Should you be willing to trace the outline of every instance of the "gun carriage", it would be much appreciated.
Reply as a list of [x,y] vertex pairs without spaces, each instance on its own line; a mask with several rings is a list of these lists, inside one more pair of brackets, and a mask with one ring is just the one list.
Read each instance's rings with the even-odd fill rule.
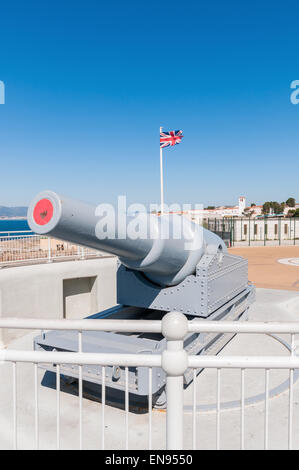
[[[221,238],[183,216],[171,214],[161,216],[154,214],[138,214],[138,222],[146,226],[146,234],[141,238],[127,236],[130,229],[136,222],[136,215],[125,215],[125,227],[120,222],[119,214],[112,220],[106,219],[107,230],[103,237],[103,227],[96,206],[73,200],[50,191],[44,191],[36,196],[31,203],[28,212],[29,227],[36,233],[53,237],[118,256],[117,281],[117,306],[89,318],[142,319],[160,319],[169,311],[180,311],[191,320],[246,320],[249,306],[254,301],[254,287],[248,283],[248,267],[247,260],[229,253]],[[83,352],[144,353],[161,353],[166,345],[162,335],[152,334],[129,334],[98,332],[83,332]],[[234,335],[230,334],[191,334],[185,338],[185,349],[193,354],[217,354]],[[34,339],[35,350],[78,351],[78,342],[76,333],[50,331]],[[145,398],[148,394],[148,375],[145,368],[139,367],[129,369],[129,392]],[[125,390],[125,374],[122,368],[106,367],[106,385],[112,389]],[[152,381],[154,401],[159,405],[163,404],[165,377],[163,369],[153,369]],[[83,377],[84,381],[101,384],[101,366],[83,366]],[[78,378],[78,367],[65,365],[61,367],[61,373],[73,379]],[[184,377],[186,387],[192,380],[193,374],[188,370]],[[55,370],[55,366],[44,366],[50,370]]]

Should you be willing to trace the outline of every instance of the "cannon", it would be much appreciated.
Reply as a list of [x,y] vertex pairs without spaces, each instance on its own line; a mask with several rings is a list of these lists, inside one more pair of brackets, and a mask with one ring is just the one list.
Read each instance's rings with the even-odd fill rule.
[[[246,320],[249,306],[254,300],[254,287],[248,283],[248,261],[229,253],[221,238],[185,217],[177,214],[151,214],[147,213],[129,214],[108,210],[105,205],[97,206],[73,200],[50,191],[44,191],[34,198],[28,209],[28,224],[35,233],[60,239],[118,256],[117,281],[117,305],[107,311],[99,313],[92,318],[106,317],[128,319],[160,319],[167,311],[178,311],[184,313],[191,321],[195,319],[224,320]],[[83,336],[83,350],[97,352],[145,352],[160,353],[165,347],[165,339],[160,335],[139,334],[125,335],[116,333],[86,332]],[[234,335],[189,334],[185,340],[185,349],[195,354],[218,353]],[[34,349],[74,351],[78,350],[76,335],[72,333],[48,332],[34,339]],[[148,396],[148,376],[142,367],[129,370],[130,391],[134,396]],[[163,404],[165,377],[161,368],[152,372],[153,395],[157,406]],[[124,390],[124,371],[120,368],[108,368],[105,380],[110,389]],[[83,368],[83,377],[87,382],[101,383],[101,367]],[[63,375],[76,379],[79,371],[64,365]],[[185,376],[186,387],[192,380],[191,371],[186,371]],[[54,366],[46,366],[47,369],[54,370]]]

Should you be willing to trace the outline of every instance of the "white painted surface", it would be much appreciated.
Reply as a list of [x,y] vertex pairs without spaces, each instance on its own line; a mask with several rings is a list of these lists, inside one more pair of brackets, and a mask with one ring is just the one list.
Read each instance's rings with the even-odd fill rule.
[[[216,371],[207,369],[198,377],[196,390],[197,408],[195,423],[197,428],[196,439],[196,447],[200,449],[215,449],[217,435],[220,448],[231,449],[240,448],[240,439],[241,411],[239,406],[224,409],[224,404],[230,400],[241,401],[241,371],[224,370],[221,374],[220,390],[217,390]],[[106,405],[105,418],[105,440],[107,449],[121,449],[126,447],[125,428],[129,429],[128,448],[133,449],[142,449],[147,447],[148,439],[148,414],[128,413],[123,410]],[[264,447],[264,401],[247,407],[246,398],[265,390],[265,376],[262,371],[249,370],[244,373],[244,398],[245,404],[242,423],[244,427],[244,444],[246,449],[258,449]],[[257,289],[257,301],[250,310],[250,321],[298,321],[299,294],[295,292],[277,291]],[[32,365],[20,364],[17,368],[18,440],[18,445],[22,448],[32,448],[34,444],[34,370]],[[38,384],[40,411],[39,420],[41,448],[56,448],[56,413],[57,397],[54,380],[41,384],[44,372],[39,369]],[[79,448],[79,413],[77,392],[75,388],[63,386],[60,397],[60,448]],[[220,355],[288,355],[287,349],[267,336],[240,334],[225,347]],[[284,449],[288,444],[288,388],[269,400],[269,448]],[[11,393],[12,376],[10,366],[1,364],[0,375],[2,379],[0,390],[0,441],[3,448],[11,448],[13,427]],[[102,436],[101,420],[102,414],[102,404],[84,397],[82,406],[83,448],[101,448]],[[192,411],[193,399],[193,385],[184,390],[184,446],[187,450],[192,447],[192,426],[194,422]],[[165,448],[166,413],[154,410],[151,421],[153,449]],[[294,420],[293,425],[293,446],[299,448],[299,385],[296,381],[293,391]],[[269,386],[270,390],[287,379],[287,371],[270,371]],[[35,334],[30,334],[10,344],[11,349],[32,349],[32,339]],[[215,410],[205,411],[204,406],[216,404],[218,394],[220,398],[220,406]],[[282,335],[286,341],[290,335]],[[215,427],[218,422],[218,434]]]
[[[80,280],[73,283],[73,295],[75,296],[75,288],[79,288],[78,295],[79,302],[77,306],[73,299],[68,302],[68,315],[71,319],[73,310],[73,318],[82,317],[94,312],[100,311],[116,304],[116,258],[109,257],[87,260],[14,267],[0,270],[0,317],[39,318],[50,319],[63,318],[64,307],[63,284],[65,280],[95,277],[93,296],[86,300],[80,289]],[[7,330],[3,333],[2,340],[5,344],[25,332]],[[89,302],[89,311],[84,314],[84,308]]]
[[282,259],[279,259],[278,261],[279,263],[288,265],[293,266],[299,266],[299,258],[286,258]]

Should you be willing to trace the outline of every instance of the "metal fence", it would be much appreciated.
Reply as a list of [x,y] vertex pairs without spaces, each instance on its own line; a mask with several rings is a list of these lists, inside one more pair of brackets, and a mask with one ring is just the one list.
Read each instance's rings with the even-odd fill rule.
[[225,217],[221,218],[209,218],[203,220],[204,226],[211,231],[215,232],[227,242],[229,246],[266,246],[295,245],[299,244],[299,217],[293,217],[289,218],[285,217],[260,217],[252,218],[240,217]]
[[[299,244],[299,218],[249,218],[225,217],[223,218],[204,219],[203,223],[206,228],[216,233],[223,238],[228,246],[256,246],[261,245],[265,246],[284,245],[295,245]],[[84,259],[103,256],[102,252],[59,240],[44,236],[37,235],[30,231],[2,231],[0,234],[0,267],[19,264],[51,262],[53,261],[71,259]]]
[[[263,444],[265,449],[269,449],[269,374],[272,369],[284,369],[289,371],[288,432],[288,449],[293,448],[294,411],[294,370],[299,368],[299,358],[296,354],[296,346],[295,335],[299,333],[299,323],[263,323],[251,322],[245,323],[222,321],[216,322],[199,320],[190,322],[182,313],[170,312],[163,317],[162,321],[137,320],[62,320],[0,319],[0,328],[18,328],[46,330],[70,330],[78,332],[78,352],[47,352],[5,349],[0,351],[0,361],[11,364],[12,369],[13,437],[13,447],[18,449],[18,419],[17,396],[20,392],[17,387],[16,368],[18,362],[31,363],[34,370],[34,428],[35,448],[39,449],[39,410],[37,369],[40,364],[56,364],[56,446],[60,449],[61,430],[60,411],[60,375],[64,364],[72,364],[79,367],[78,403],[80,450],[83,446],[82,403],[83,390],[82,369],[83,365],[97,365],[102,367],[101,400],[101,431],[100,448],[105,449],[106,390],[105,377],[105,368],[109,366],[122,366],[125,370],[125,448],[135,448],[129,437],[130,423],[130,394],[128,372],[130,367],[146,367],[149,379],[148,402],[148,422],[147,426],[148,440],[148,448],[152,449],[152,367],[162,367],[166,374],[167,411],[166,416],[166,449],[183,449],[183,437],[185,433],[184,420],[184,374],[188,368],[193,369],[192,442],[193,449],[197,448],[197,411],[198,371],[204,368],[217,370],[216,443],[216,448],[220,450],[221,436],[220,430],[221,408],[221,374],[223,369],[239,369],[241,378],[240,411],[240,448],[245,449],[245,371],[249,369],[263,369],[265,373],[264,440]],[[188,332],[197,333],[272,334],[291,334],[290,356],[219,356],[187,354],[183,347],[183,340]],[[120,354],[114,353],[104,354],[83,352],[82,331],[131,332],[141,332],[162,333],[167,341],[166,349],[160,354]],[[100,420],[97,414],[93,419]],[[295,426],[298,428],[298,418]]]
[[0,266],[18,264],[50,262],[58,260],[69,259],[83,259],[102,256],[101,252],[66,242],[35,234],[31,231],[8,231],[0,233]]

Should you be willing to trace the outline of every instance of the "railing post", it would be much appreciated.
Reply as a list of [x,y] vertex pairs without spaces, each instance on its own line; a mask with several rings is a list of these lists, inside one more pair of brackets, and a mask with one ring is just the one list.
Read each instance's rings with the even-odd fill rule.
[[183,347],[183,341],[188,331],[188,320],[184,315],[178,312],[170,312],[165,315],[162,320],[162,333],[167,341],[167,347],[162,356],[162,367],[167,376],[166,383],[167,410],[166,421],[166,444],[167,450],[183,450],[183,376],[188,366],[188,357],[186,352]]
[[1,327],[0,332],[0,350],[4,349],[5,345],[4,347],[3,330]]
[[52,238],[48,237],[48,263],[51,263],[52,262],[51,255],[51,239]]

